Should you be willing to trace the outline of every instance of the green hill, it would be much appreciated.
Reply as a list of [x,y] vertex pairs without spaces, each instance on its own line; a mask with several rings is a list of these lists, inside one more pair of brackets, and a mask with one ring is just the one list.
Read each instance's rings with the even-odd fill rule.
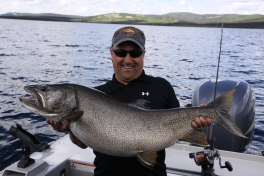
[[110,14],[99,15],[97,16],[85,17],[77,19],[72,20],[74,21],[83,22],[90,22],[109,23],[118,23],[137,24],[150,24],[171,25],[176,23],[180,23],[181,21],[175,18],[163,17],[158,17],[160,18],[155,17],[137,14],[118,13],[108,13]]
[[228,14],[218,15],[220,14],[197,14],[185,12],[180,12],[170,13],[162,15],[144,15],[138,14],[118,13],[114,13],[104,14],[95,16],[91,16],[83,17],[85,16],[68,15],[45,13],[38,14],[10,12],[5,14],[0,15],[0,18],[18,19],[35,20],[60,21],[77,22],[100,23],[108,23],[131,24],[136,24],[159,25],[186,26],[194,26],[215,27],[223,18],[224,25],[225,27],[248,28],[264,28],[264,15],[258,15],[260,14],[252,15]]
[[66,18],[82,18],[82,16],[72,15],[55,14],[53,13],[40,13],[36,14],[32,13],[21,13],[13,12],[10,12],[0,15],[1,16],[18,17],[20,17],[18,16],[23,17],[29,16],[36,17],[56,17],[60,18],[60,17],[64,18],[68,17]]
[[202,23],[200,24],[209,23],[217,23],[221,22],[221,18],[223,18],[224,22],[227,23],[245,23],[260,22],[264,22],[264,15],[249,15],[229,14],[225,14],[221,15],[217,14],[204,14],[202,15],[184,12],[177,12],[175,13],[170,13],[162,15],[151,15],[149,16],[158,17],[166,17],[179,20],[186,21],[194,23]]
[[53,21],[72,21],[74,19],[78,18],[82,18],[82,16],[68,15],[57,14],[49,13],[41,13],[37,14],[29,13],[24,13],[11,12],[4,14],[0,15],[0,18],[15,19],[35,20]]

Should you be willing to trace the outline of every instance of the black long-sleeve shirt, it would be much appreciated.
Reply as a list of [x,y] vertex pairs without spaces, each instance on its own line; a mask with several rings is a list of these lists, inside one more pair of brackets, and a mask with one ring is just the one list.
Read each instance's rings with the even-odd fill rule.
[[[173,89],[169,82],[162,78],[154,77],[146,75],[143,69],[142,74],[136,79],[125,85],[117,81],[114,74],[112,80],[103,85],[96,87],[95,88],[108,94],[122,101],[129,103],[133,102],[139,99],[143,99],[149,101],[150,103],[146,105],[148,107],[152,109],[166,109],[179,107],[179,103],[176,97]],[[136,157],[119,157],[111,156],[95,151],[93,152],[96,156],[94,163],[96,167],[94,173],[95,176],[127,176],[131,175],[136,176],[146,175],[151,176],[162,176],[166,175],[165,154],[165,149],[157,152],[158,155],[157,160],[157,164],[155,165],[153,171],[145,167],[138,161]]]

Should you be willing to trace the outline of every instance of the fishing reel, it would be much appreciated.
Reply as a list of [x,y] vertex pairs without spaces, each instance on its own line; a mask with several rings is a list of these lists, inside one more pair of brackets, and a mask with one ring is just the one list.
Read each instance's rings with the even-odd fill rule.
[[33,135],[21,127],[21,125],[17,124],[16,123],[17,127],[11,126],[9,130],[9,133],[15,137],[20,139],[22,142],[22,157],[20,161],[18,162],[17,167],[21,168],[25,168],[34,163],[35,161],[35,160],[29,157],[31,152],[32,151],[41,152],[44,150],[49,148],[49,145],[45,143],[40,141]]
[[[221,161],[221,157],[219,151],[215,148],[214,147],[214,141],[210,139],[209,144],[212,144],[208,147],[205,147],[203,151],[193,152],[194,153],[189,153],[189,157],[194,159],[195,163],[202,168],[201,175],[204,176],[216,176],[216,174],[214,172],[214,161],[215,159],[219,159],[219,164],[221,169],[226,168],[231,172],[233,169],[232,165],[227,161],[225,162],[225,166],[222,166]],[[203,163],[199,163],[197,157],[199,154],[203,154],[204,156],[204,161]]]

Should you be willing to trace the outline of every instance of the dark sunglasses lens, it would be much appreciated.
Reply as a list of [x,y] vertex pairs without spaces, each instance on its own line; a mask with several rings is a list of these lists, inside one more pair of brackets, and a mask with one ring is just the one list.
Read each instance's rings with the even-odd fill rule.
[[118,49],[119,50],[114,50],[114,53],[117,55],[115,56],[122,57],[126,57],[127,53],[127,51],[126,50]]
[[136,58],[142,55],[142,50],[136,49],[138,50],[132,50],[130,51],[130,55],[132,58]]
[[143,51],[139,49],[137,49],[129,51],[122,49],[116,49],[118,50],[113,50],[116,56],[121,57],[126,57],[128,53],[129,53],[132,58],[136,58],[142,55]]

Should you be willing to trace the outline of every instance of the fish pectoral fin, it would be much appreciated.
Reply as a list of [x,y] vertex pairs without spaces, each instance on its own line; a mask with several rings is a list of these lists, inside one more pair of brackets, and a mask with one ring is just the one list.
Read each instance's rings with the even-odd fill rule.
[[60,121],[75,121],[79,119],[79,118],[83,116],[84,112],[85,111],[73,111],[72,113],[68,114],[68,115],[63,117]]
[[192,129],[185,134],[180,140],[192,143],[193,144],[195,144],[203,146],[209,146],[209,145],[206,140],[206,136],[202,128],[195,128],[197,129]]
[[157,156],[158,156],[156,151],[145,151],[143,152],[138,152],[136,155],[137,158],[142,165],[152,170],[153,170],[154,163],[155,165],[156,163]]

